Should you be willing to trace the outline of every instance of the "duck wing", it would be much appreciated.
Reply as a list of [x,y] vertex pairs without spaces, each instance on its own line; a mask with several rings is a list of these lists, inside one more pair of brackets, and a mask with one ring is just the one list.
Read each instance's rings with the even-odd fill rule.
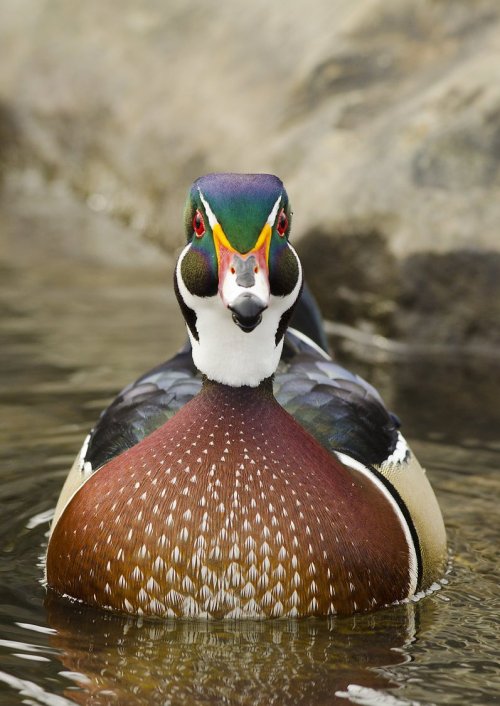
[[363,379],[334,362],[329,355],[297,331],[288,329],[282,357],[275,379],[274,389],[277,400],[300,424],[328,450],[345,453],[366,465],[380,465],[395,451],[398,440],[399,419],[387,410],[377,390]]
[[186,344],[175,356],[146,373],[133,383],[124,388],[106,410],[102,413],[98,422],[91,432],[84,462],[89,462],[94,471],[122,452],[133,446],[171,418],[176,412],[201,390],[201,377],[193,363],[190,344]]

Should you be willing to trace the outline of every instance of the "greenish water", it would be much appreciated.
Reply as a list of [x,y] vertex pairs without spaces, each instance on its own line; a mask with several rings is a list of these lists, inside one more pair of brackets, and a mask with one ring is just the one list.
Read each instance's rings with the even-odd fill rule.
[[337,340],[342,360],[376,384],[402,420],[407,435],[430,476],[446,518],[452,563],[443,588],[419,601],[352,618],[240,624],[233,623],[143,622],[73,606],[46,596],[41,567],[51,512],[72,459],[100,410],[123,385],[173,352],[183,339],[183,328],[172,294],[170,276],[43,266],[32,265],[28,268],[5,267],[0,273],[0,704],[127,704],[369,704],[488,704],[500,701],[499,639],[500,439],[500,366],[492,361],[425,358],[374,361],[376,350],[349,350],[348,342]]

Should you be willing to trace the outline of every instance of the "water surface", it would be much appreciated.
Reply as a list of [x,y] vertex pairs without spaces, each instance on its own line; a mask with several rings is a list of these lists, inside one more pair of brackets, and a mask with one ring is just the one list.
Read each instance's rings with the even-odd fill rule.
[[66,473],[83,438],[101,410],[121,387],[173,352],[183,342],[183,326],[172,295],[170,275],[56,265],[37,267],[3,266],[0,279],[0,704],[75,704],[309,704],[488,704],[500,701],[498,655],[500,572],[499,566],[500,366],[493,360],[419,356],[390,360],[371,349],[351,348],[348,341],[335,340],[340,359],[372,381],[402,419],[405,433],[429,474],[444,513],[450,543],[451,567],[441,588],[423,599],[365,615],[338,619],[239,623],[147,622],[71,605],[47,595],[41,582],[43,557],[51,514]]

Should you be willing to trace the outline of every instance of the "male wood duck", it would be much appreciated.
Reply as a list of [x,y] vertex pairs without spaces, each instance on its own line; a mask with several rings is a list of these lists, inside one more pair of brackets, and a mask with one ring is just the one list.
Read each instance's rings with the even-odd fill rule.
[[[446,537],[439,506],[425,474],[373,386],[331,361],[317,310],[303,283],[301,263],[289,240],[291,210],[283,183],[273,175],[210,174],[195,181],[189,193],[185,213],[187,243],[176,264],[174,286],[191,341],[181,352],[125,389],[102,415],[78,454],[57,504],[47,552],[47,583],[52,590],[86,603],[131,614],[162,617],[262,618],[350,614],[401,601],[427,588],[442,575],[446,557]],[[287,328],[296,304],[297,329]]]

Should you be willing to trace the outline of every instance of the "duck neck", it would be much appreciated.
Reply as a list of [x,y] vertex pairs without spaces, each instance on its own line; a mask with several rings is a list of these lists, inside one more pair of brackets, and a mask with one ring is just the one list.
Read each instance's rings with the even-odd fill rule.
[[251,401],[270,402],[276,402],[273,390],[273,382],[274,376],[270,376],[264,379],[255,387],[247,385],[235,386],[229,385],[209,379],[206,375],[203,375],[201,392],[205,398],[216,401],[219,397],[223,396],[225,402],[231,404],[246,404]]
[[266,379],[273,375],[279,363],[283,345],[283,332],[280,325],[284,313],[275,305],[264,312],[261,322],[253,332],[241,331],[232,320],[231,314],[223,304],[219,296],[215,300],[199,303],[196,312],[196,336],[188,329],[192,347],[193,360],[196,367],[209,378],[222,384],[238,388],[246,386],[257,387]]

